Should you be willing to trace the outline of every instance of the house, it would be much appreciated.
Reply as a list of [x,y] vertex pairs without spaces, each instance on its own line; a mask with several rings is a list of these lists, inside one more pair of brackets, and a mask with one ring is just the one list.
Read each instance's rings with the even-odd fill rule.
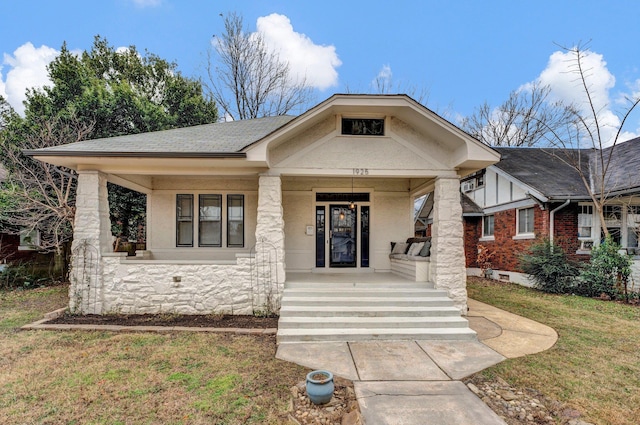
[[[461,179],[461,191],[478,207],[482,214],[465,214],[465,244],[466,264],[470,274],[479,274],[478,251],[486,248],[491,257],[488,266],[492,269],[494,278],[529,285],[530,281],[519,269],[519,256],[534,242],[546,237],[563,248],[567,254],[577,260],[589,261],[591,247],[600,242],[602,233],[593,203],[578,173],[561,158],[566,154],[551,148],[530,148],[496,147],[501,156],[501,161]],[[631,254],[640,254],[638,240],[640,226],[640,137],[599,151],[587,149],[571,152],[583,156],[590,184],[598,188],[597,156],[609,157],[613,148],[605,189],[610,200],[603,210],[611,237]],[[636,260],[634,268],[634,281],[640,282],[640,268]]]
[[[23,232],[19,233],[16,229],[11,229],[4,223],[0,222],[0,267],[7,263],[26,262],[35,262],[36,258],[40,264],[44,261],[49,262],[49,259],[37,255],[37,248],[39,244],[39,235],[36,229],[30,232]],[[0,163],[0,185],[7,179],[7,171]]]
[[[429,281],[448,294],[461,314],[466,312],[465,266],[459,196],[460,177],[492,165],[500,155],[406,95],[368,95],[336,94],[297,117],[282,116],[213,124],[80,142],[26,152],[37,159],[78,171],[70,310],[77,312],[103,314],[110,312],[137,313],[168,312],[198,314],[216,312],[249,313],[277,309],[287,276],[313,273],[340,282],[340,276],[352,274],[364,279],[393,271],[389,243],[413,237],[413,207],[415,198],[432,192],[433,216]],[[106,188],[107,181],[147,194],[147,249],[132,257],[112,252]]]

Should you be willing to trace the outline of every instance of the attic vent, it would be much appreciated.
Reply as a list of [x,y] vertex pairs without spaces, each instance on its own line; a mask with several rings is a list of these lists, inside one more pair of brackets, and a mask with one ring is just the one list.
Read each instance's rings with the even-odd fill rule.
[[356,135],[379,136],[384,136],[384,119],[342,118],[342,135]]
[[462,183],[462,191],[466,193],[467,192],[469,192],[475,189],[475,179],[473,180],[469,180]]

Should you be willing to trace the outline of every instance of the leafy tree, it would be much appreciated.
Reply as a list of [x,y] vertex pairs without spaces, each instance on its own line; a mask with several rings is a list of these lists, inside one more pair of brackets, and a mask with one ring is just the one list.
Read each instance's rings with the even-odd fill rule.
[[[75,172],[39,163],[21,155],[21,150],[55,145],[75,141],[138,133],[215,122],[218,118],[215,100],[204,97],[201,82],[182,76],[177,70],[177,65],[150,53],[140,54],[134,46],[118,51],[102,37],[96,36],[92,48],[79,55],[74,54],[63,44],[60,55],[47,67],[52,85],[39,89],[28,90],[24,119],[18,115],[0,98],[0,141],[4,150],[13,154],[3,156],[0,160],[10,173],[10,180],[0,197],[18,213],[6,216],[13,227],[38,228],[45,239],[45,246],[52,247],[69,239],[73,222],[75,195]],[[133,221],[132,217],[144,220],[145,196],[113,185],[109,195],[112,220],[127,224],[118,228],[124,233]]]
[[288,63],[280,58],[278,54],[270,50],[261,34],[251,33],[243,27],[243,18],[239,15],[232,13],[224,19],[225,31],[220,37],[214,37],[212,45],[208,52],[207,72],[208,76],[208,89],[226,117],[236,120],[282,115],[309,102],[311,95],[311,89],[304,80],[292,75]]

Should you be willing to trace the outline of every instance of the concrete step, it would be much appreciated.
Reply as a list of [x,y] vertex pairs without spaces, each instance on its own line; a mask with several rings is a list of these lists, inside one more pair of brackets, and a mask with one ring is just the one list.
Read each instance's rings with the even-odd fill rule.
[[428,288],[396,288],[392,289],[386,288],[351,288],[291,288],[285,289],[284,293],[289,297],[324,297],[328,296],[339,297],[387,297],[391,296],[398,297],[447,297],[447,292],[443,290],[439,290]]
[[474,340],[478,337],[475,332],[469,328],[425,328],[421,329],[407,328],[379,328],[375,329],[279,329],[277,336],[278,343],[322,341],[350,341],[373,340]]
[[283,295],[281,306],[304,305],[314,305],[321,306],[325,305],[342,306],[397,306],[408,307],[429,306],[433,307],[440,306],[444,307],[453,306],[453,302],[449,297],[428,296],[414,297],[408,296],[404,297],[400,296],[388,296],[384,297],[374,296],[363,296],[356,294],[352,296],[337,297],[332,295],[318,296],[288,296],[288,293]]
[[412,282],[407,280],[401,283],[399,282],[388,283],[372,282],[310,282],[285,282],[285,289],[320,289],[341,290],[350,288],[355,289],[382,289],[388,291],[393,291],[397,289],[434,289],[433,283],[429,282]]
[[468,321],[460,316],[445,316],[425,317],[421,316],[413,317],[334,317],[285,317],[281,316],[278,325],[278,329],[324,329],[328,328],[341,329],[369,329],[392,328],[464,328],[468,327]]
[[427,317],[454,316],[460,316],[460,312],[456,307],[450,306],[407,306],[403,307],[393,306],[347,306],[325,305],[321,306],[317,305],[283,305],[280,310],[280,317],[306,316],[309,317],[347,317],[351,316],[366,317],[408,317],[423,316]]

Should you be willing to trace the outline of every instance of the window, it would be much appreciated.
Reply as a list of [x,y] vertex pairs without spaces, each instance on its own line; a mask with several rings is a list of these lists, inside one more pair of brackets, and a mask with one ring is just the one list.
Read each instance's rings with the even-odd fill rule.
[[384,136],[384,119],[365,119],[361,118],[357,119],[351,118],[342,118],[342,135],[363,135]]
[[534,208],[532,207],[518,210],[517,215],[517,234],[533,234],[534,230]]
[[35,250],[39,248],[40,242],[40,234],[39,230],[35,229],[30,230],[26,229],[20,230],[20,237],[18,251],[26,251]]
[[493,215],[483,216],[483,234],[482,232],[483,237],[493,237],[494,235],[494,222],[495,216]]
[[180,247],[189,246],[193,246],[193,195],[187,194],[178,194],[177,196],[176,209],[176,245]]
[[223,238],[226,224],[226,247],[244,247],[244,195],[236,194],[226,196],[226,218],[223,213],[225,208],[223,194],[200,194],[197,198],[197,205],[194,206],[194,194],[178,194],[176,198],[176,247],[193,247],[195,238],[194,231],[194,210],[198,211],[197,224],[197,238],[199,247],[222,247],[224,242]]
[[207,195],[199,195],[199,246],[218,247],[222,246],[222,195],[205,194]]
[[605,223],[610,236],[614,242],[618,244],[622,244],[622,205],[604,205],[603,210],[603,214],[605,219]]
[[593,238],[592,234],[593,224],[593,205],[579,205],[578,210],[578,235],[579,239],[585,239],[589,240]]
[[227,247],[244,247],[244,195],[227,195],[227,215],[228,219],[227,236]]
[[640,205],[629,205],[627,209],[627,247],[638,247],[638,245],[640,234]]

